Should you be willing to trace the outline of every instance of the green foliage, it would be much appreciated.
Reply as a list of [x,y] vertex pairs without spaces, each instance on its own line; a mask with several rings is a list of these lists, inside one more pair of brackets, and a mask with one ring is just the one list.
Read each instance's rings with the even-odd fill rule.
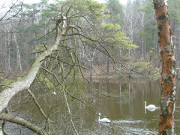
[[74,96],[79,98],[83,98],[85,95],[85,93],[88,88],[85,86],[87,86],[86,81],[85,83],[82,79],[78,78],[74,77],[76,78],[69,78],[69,79],[66,84],[66,85],[68,89],[67,88],[68,92],[69,92]]
[[99,17],[104,17],[104,13],[106,10],[105,9],[105,5],[101,3],[99,3],[95,1],[91,1],[86,3],[90,6],[88,8],[91,14],[96,16]]
[[156,19],[153,18],[154,14],[153,3],[151,2],[149,2],[145,7],[138,10],[139,11],[143,13],[144,15],[144,22],[143,26],[144,25],[139,33],[141,35],[144,47],[145,45],[148,52],[153,46],[154,48],[154,44],[155,38],[157,34],[157,30]]
[[150,68],[150,63],[146,62],[143,62],[139,61],[141,62],[136,62],[131,65],[135,68]]
[[109,16],[110,14],[108,21],[110,23],[116,24],[120,24],[120,26],[123,22],[123,18],[122,20],[123,16],[122,6],[121,3],[120,4],[119,0],[107,0],[107,8],[109,11]]
[[180,25],[180,16],[179,18],[180,10],[180,1],[178,0],[172,0],[174,1],[170,0],[168,2],[168,13],[170,17],[171,24],[173,32],[176,32],[176,29],[173,29],[178,25]]
[[153,12],[153,8],[154,4],[151,2],[150,2],[143,8],[138,9],[138,11],[141,11],[147,13],[144,15],[148,17],[150,15],[148,14],[153,14],[152,10]]
[[120,30],[121,26],[120,28],[120,25],[116,24],[113,24],[109,23],[111,24],[103,24],[102,27],[105,33],[103,34],[106,34],[105,41],[106,39],[106,43],[110,44],[117,48],[120,48],[128,50],[130,49],[134,49],[138,48],[137,45],[131,44],[131,42],[130,38],[127,37],[125,33]]
[[132,63],[133,70],[138,71],[136,72],[141,73],[149,79],[152,80],[156,80],[159,75],[160,71],[160,68],[155,67],[151,62],[139,61]]
[[120,25],[116,24],[114,25],[111,23],[107,24],[104,24],[102,25],[103,29],[110,31],[111,29],[111,31],[114,30],[115,31],[120,30],[121,26],[120,28]]
[[1,82],[1,84],[2,88],[11,87],[9,85],[14,82],[15,82],[15,80],[5,79]]
[[21,81],[23,78],[24,77],[19,77],[18,76],[17,81]]
[[37,53],[45,51],[47,48],[45,48],[45,46],[41,44],[40,44],[38,45],[37,45],[35,49],[34,48],[33,53]]
[[130,49],[134,49],[138,48],[138,46],[134,44],[126,44],[125,47],[125,49],[129,50]]
[[55,90],[54,84],[55,85],[52,81],[53,80],[51,80],[47,77],[42,74],[41,74],[39,78],[40,78],[43,83],[44,81],[44,84],[46,84],[48,88],[52,90],[52,91],[56,91]]
[[2,78],[1,84],[0,84],[2,87],[3,88],[10,87],[10,84],[14,83],[12,82],[20,81],[24,78],[20,77],[19,76],[16,80],[10,79],[5,79],[2,77],[0,77],[1,80]]
[[[105,17],[104,11],[105,12],[107,11],[104,4],[100,3],[96,2],[98,1],[90,0],[68,0],[64,1],[61,1],[57,3],[57,7],[58,9],[62,7],[64,8],[62,8],[65,14],[67,10],[68,11],[71,6],[71,10],[72,8],[73,10],[69,12],[69,16],[75,15],[84,16],[85,16],[92,19],[99,19]],[[63,13],[62,15],[64,15]]]
[[42,9],[42,19],[45,20],[48,18],[54,18],[52,17],[57,18],[58,10],[58,6],[55,4],[50,4],[45,7],[47,8]]

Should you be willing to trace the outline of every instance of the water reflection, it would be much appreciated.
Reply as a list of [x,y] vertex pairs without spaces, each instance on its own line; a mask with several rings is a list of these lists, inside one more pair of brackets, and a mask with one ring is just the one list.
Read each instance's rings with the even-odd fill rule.
[[[90,90],[88,94],[86,92],[86,99],[89,105],[91,104],[94,108],[95,112],[86,108],[81,102],[77,102],[73,99],[69,99],[71,108],[73,115],[73,119],[77,129],[81,135],[129,135],[134,134],[143,135],[148,134],[152,135],[156,135],[158,130],[158,126],[159,110],[152,112],[147,111],[145,115],[145,106],[144,102],[147,101],[148,104],[153,104],[159,107],[160,95],[160,81],[153,81],[135,80],[131,79],[130,82],[128,80],[110,79],[96,79],[92,81],[94,85],[98,90],[93,90],[95,89]],[[53,135],[57,135],[61,134],[64,135],[73,134],[73,129],[70,123],[70,118],[67,113],[65,104],[60,92],[61,91],[56,91],[56,95],[55,95],[44,88],[36,90],[36,94],[39,102],[45,110],[44,110],[53,121],[54,122],[52,126],[54,126],[52,130]],[[40,126],[44,127],[45,121],[30,97],[24,92],[14,98],[13,103],[15,104],[11,107],[14,111],[13,113],[21,117],[36,123]],[[177,98],[175,118],[175,130],[176,134],[180,134],[180,106],[178,98]],[[19,127],[12,124],[7,125],[8,131],[11,135],[15,135],[19,134]],[[103,123],[103,124],[98,122],[98,113],[100,113],[111,120],[111,124]],[[32,135],[31,131],[22,129],[22,133],[28,135]],[[179,80],[177,88],[177,97],[180,96],[179,88],[180,82]],[[38,124],[35,120],[38,120]],[[95,92],[92,94],[93,91],[97,91]]]
[[[135,80],[131,80],[131,82],[125,80],[124,82],[122,79],[122,89],[119,85],[118,81],[113,79],[108,80],[107,82],[106,78],[105,80],[95,80],[94,83],[95,85],[99,90],[106,91],[110,94],[115,95],[120,95],[119,99],[112,98],[110,99],[106,97],[103,98],[103,100],[98,100],[99,103],[97,104],[99,109],[97,110],[104,112],[104,116],[108,114],[110,118],[114,121],[114,124],[117,124],[118,122],[127,121],[129,122],[129,118],[132,121],[140,121],[145,124],[137,126],[141,129],[136,130],[136,129],[136,128],[131,125],[126,125],[129,129],[129,131],[132,127],[132,134],[136,132],[134,131],[135,129],[139,135],[141,133],[137,131],[141,131],[142,131],[141,135],[142,134],[146,132],[148,134],[157,134],[158,128],[159,109],[158,111],[157,109],[153,112],[152,112],[147,111],[146,115],[145,112],[145,106],[144,102],[146,101],[151,104],[156,104],[154,105],[159,106],[160,96],[160,81],[151,81]],[[176,121],[175,119],[176,125],[178,125],[179,121],[177,121],[180,117],[177,116],[177,114],[180,110],[177,107],[176,112]],[[180,133],[180,129],[176,126],[175,130],[176,134]],[[179,95],[179,87],[177,90],[177,98]],[[109,90],[106,90],[106,85],[108,85]],[[177,106],[179,104],[178,100],[177,102]],[[100,97],[96,97],[97,100]],[[109,84],[107,84],[108,81]],[[180,84],[180,82],[177,83]],[[105,102],[108,101],[108,103]],[[119,94],[118,92],[119,89]],[[146,125],[145,127],[143,126]]]

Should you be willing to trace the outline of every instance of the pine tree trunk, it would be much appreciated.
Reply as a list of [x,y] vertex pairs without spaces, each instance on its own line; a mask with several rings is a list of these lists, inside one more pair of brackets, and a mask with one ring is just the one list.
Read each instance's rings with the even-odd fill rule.
[[174,46],[172,42],[172,34],[170,26],[169,18],[168,13],[168,7],[166,1],[168,0],[154,0],[154,6],[156,14],[157,23],[159,31],[158,33],[161,52],[162,69],[161,78],[161,98],[160,107],[159,126],[159,135],[166,135],[170,133],[172,131],[173,133],[174,127],[174,121],[175,101],[176,86],[175,81],[175,61],[174,50]]

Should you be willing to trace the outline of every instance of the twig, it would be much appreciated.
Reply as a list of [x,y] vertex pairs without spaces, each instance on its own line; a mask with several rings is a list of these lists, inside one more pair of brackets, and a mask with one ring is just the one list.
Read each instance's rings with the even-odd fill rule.
[[[79,133],[78,133],[73,121],[72,116],[71,110],[68,102],[67,96],[65,90],[65,85],[64,84],[65,80],[63,80],[62,85],[63,92],[66,103],[70,117],[71,121],[71,123],[74,129],[76,134],[79,135]],[[62,72],[64,71],[64,68],[61,63]],[[64,77],[63,73],[62,74],[62,78],[63,76]],[[63,78],[63,79],[64,79],[65,78]]]
[[33,100],[37,106],[40,112],[46,120],[48,123],[48,134],[50,134],[50,120],[45,113],[40,105],[36,99],[35,95],[29,90],[31,89],[28,89],[28,93],[32,96]]
[[13,88],[9,85],[3,84],[0,84],[0,86],[4,86],[8,88]]
[[[13,4],[9,9],[0,19],[1,22],[13,8],[19,0],[15,0],[17,1],[13,3]],[[13,16],[8,18],[7,20],[8,20],[13,17],[14,17],[18,14],[20,14],[18,13],[22,10],[22,6],[21,4],[21,9],[14,15]]]
[[31,89],[28,89],[28,93],[32,96],[33,100],[37,106],[41,113],[45,119],[48,119],[47,115],[45,113],[40,105],[36,99],[35,95],[29,90]]

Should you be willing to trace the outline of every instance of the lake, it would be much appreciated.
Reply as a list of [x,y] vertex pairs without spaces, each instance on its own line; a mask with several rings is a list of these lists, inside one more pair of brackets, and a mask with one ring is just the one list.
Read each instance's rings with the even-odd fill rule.
[[[93,79],[93,87],[89,90],[82,90],[78,92],[83,94],[74,94],[74,96],[78,96],[81,99],[77,101],[74,97],[68,97],[68,104],[71,110],[72,116],[68,113],[67,105],[64,101],[64,98],[62,92],[56,90],[56,95],[46,87],[44,85],[40,88],[34,88],[33,92],[35,93],[36,97],[44,111],[47,115],[53,122],[48,125],[30,96],[27,92],[23,92],[19,94],[11,101],[12,105],[9,107],[13,114],[17,115],[38,125],[39,127],[50,128],[52,135],[71,135],[75,134],[74,129],[72,125],[71,118],[79,134],[84,135],[148,135],[158,135],[158,126],[159,110],[155,110],[153,113],[147,110],[145,114],[145,106],[144,102],[147,101],[147,105],[152,104],[159,106],[160,98],[160,81],[149,81],[142,79],[133,79],[129,81],[127,80],[122,80],[121,84],[121,92],[120,90],[119,79],[109,79],[106,78],[102,79]],[[29,135],[36,134],[29,130],[20,126],[14,125],[16,124],[7,123],[6,128],[7,132],[11,135],[19,135],[20,133],[23,135]],[[180,105],[178,97],[180,96],[180,80],[177,84],[177,97],[175,117],[175,130],[176,134],[180,134],[180,114]],[[102,124],[98,122],[98,113],[102,113],[102,117],[107,117],[111,120],[111,124],[108,123]]]

